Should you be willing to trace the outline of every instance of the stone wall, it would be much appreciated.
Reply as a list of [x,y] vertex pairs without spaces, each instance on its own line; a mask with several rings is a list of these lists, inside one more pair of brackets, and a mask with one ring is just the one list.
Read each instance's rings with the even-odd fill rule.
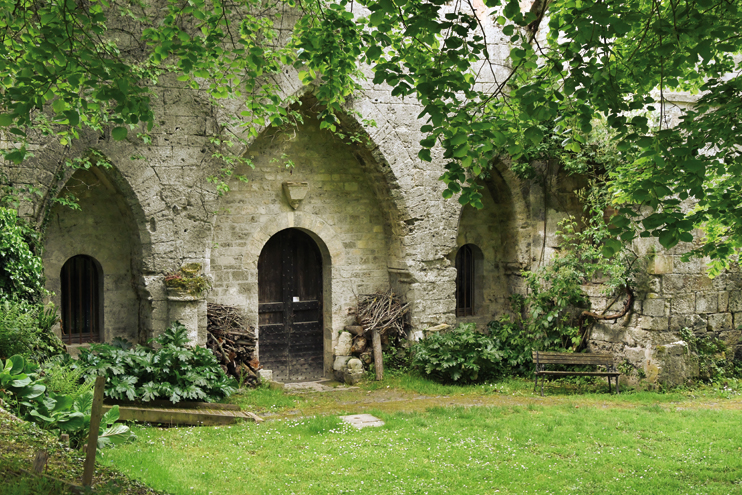
[[[388,288],[390,282],[388,268],[391,237],[389,213],[384,210],[366,170],[371,165],[360,162],[353,153],[353,147],[321,128],[310,112],[296,129],[267,131],[247,150],[246,155],[254,163],[254,169],[246,167],[235,172],[246,175],[247,183],[234,179],[230,184],[231,191],[219,201],[215,222],[210,267],[214,288],[208,299],[240,308],[247,314],[249,323],[257,327],[258,287],[258,258],[263,247],[273,234],[287,228],[300,228],[312,236],[323,254],[324,282],[325,363],[328,370],[332,363],[331,352],[340,329],[354,321],[349,312],[356,304],[355,295]],[[295,209],[290,204],[282,186],[286,182],[307,182],[308,192]]]
[[[299,228],[311,234],[323,253],[325,272],[325,363],[329,363],[337,331],[352,320],[353,294],[390,285],[412,305],[410,323],[416,330],[442,323],[455,324],[455,254],[461,245],[472,242],[482,250],[481,301],[474,319],[482,324],[508,310],[508,295],[525,291],[519,272],[548,262],[559,242],[555,234],[559,220],[582,212],[575,193],[585,183],[539,165],[546,180],[520,181],[500,162],[484,185],[484,209],[477,211],[441,197],[444,160],[440,149],[433,150],[432,164],[418,160],[420,104],[413,99],[392,97],[388,87],[364,83],[364,91],[347,105],[361,117],[344,116],[344,130],[365,136],[361,143],[349,144],[317,128],[310,88],[302,88],[293,68],[287,68],[280,81],[286,95],[303,95],[301,108],[307,123],[289,131],[268,129],[242,153],[256,165],[239,171],[249,178],[248,184],[233,180],[232,191],[222,198],[206,179],[224,165],[211,154],[218,149],[209,139],[218,136],[230,113],[241,111],[240,102],[227,102],[225,108],[213,108],[204,96],[165,76],[155,89],[157,122],[149,144],[131,134],[127,140],[115,143],[107,133],[88,132],[67,148],[40,135],[32,147],[35,156],[20,167],[4,162],[1,167],[15,183],[37,186],[42,196],[24,204],[20,213],[40,226],[47,225],[45,260],[48,286],[58,294],[60,265],[72,254],[90,254],[102,264],[105,277],[105,339],[118,335],[141,341],[163,332],[183,301],[168,300],[163,277],[188,262],[202,263],[214,286],[208,300],[243,308],[254,325],[257,321],[257,259],[267,240],[282,229]],[[738,272],[725,273],[711,281],[700,262],[680,263],[682,246],[666,253],[653,245],[636,245],[644,255],[655,249],[641,278],[637,301],[626,319],[595,326],[591,347],[611,351],[645,371],[651,379],[675,383],[693,370],[682,351],[677,331],[685,325],[700,331],[718,332],[735,345],[742,318],[742,286]],[[102,153],[113,163],[113,169],[79,173],[92,188],[80,189],[82,212],[74,212],[51,202],[64,187],[81,187],[64,162],[85,156],[92,147]],[[310,191],[295,210],[286,202],[282,182],[308,182]],[[509,50],[508,40],[486,19],[489,53],[503,58]],[[191,314],[203,335],[203,301],[194,301]],[[596,287],[588,287],[598,310],[606,310],[609,302]],[[375,120],[376,127],[361,125],[362,119]]]

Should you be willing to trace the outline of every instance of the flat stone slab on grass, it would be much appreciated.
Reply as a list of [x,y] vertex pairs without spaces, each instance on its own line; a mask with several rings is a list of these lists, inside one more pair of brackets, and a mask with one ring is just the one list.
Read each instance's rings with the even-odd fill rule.
[[287,390],[302,392],[322,392],[341,391],[360,388],[358,387],[351,387],[343,385],[334,387],[323,384],[331,382],[327,381],[314,381],[312,382],[307,382],[285,383],[283,387]]
[[383,426],[385,423],[380,419],[373,416],[369,414],[356,414],[358,415],[342,416],[339,418],[345,422],[346,422],[359,429],[366,427],[372,427]]

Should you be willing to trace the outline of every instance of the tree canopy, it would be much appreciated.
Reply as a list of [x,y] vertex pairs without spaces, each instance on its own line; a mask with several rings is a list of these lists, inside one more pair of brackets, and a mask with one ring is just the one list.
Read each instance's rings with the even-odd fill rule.
[[[244,109],[230,124],[243,127],[244,133],[224,140],[249,139],[267,125],[283,125],[295,118],[281,89],[282,68],[295,65],[304,84],[316,84],[316,97],[323,106],[321,125],[334,131],[347,98],[361,89],[364,63],[371,68],[374,83],[386,83],[394,96],[415,97],[424,108],[418,117],[425,138],[420,142],[419,159],[430,161],[433,148],[443,148],[445,195],[481,208],[478,179],[505,157],[520,176],[530,176],[533,161],[563,157],[570,164],[589,162],[589,145],[596,127],[606,128],[616,159],[594,163],[608,179],[619,214],[613,221],[615,239],[605,244],[608,254],[638,235],[657,237],[666,248],[693,239],[694,228],[706,233],[694,254],[711,256],[721,266],[742,247],[742,167],[739,111],[742,104],[740,0],[537,0],[525,11],[517,0],[486,0],[479,10],[471,0],[153,0],[0,0],[2,48],[0,63],[0,123],[17,145],[3,151],[5,158],[19,163],[29,155],[26,146],[30,130],[56,136],[63,145],[78,137],[83,128],[110,129],[113,139],[125,139],[130,131],[145,134],[155,123],[151,89],[163,75],[175,75],[182,83],[208,94],[215,104],[229,98],[244,102]],[[676,113],[667,99],[670,92],[691,92],[698,100]],[[493,35],[510,46],[506,61],[493,54]],[[240,158],[222,154],[228,165]]]

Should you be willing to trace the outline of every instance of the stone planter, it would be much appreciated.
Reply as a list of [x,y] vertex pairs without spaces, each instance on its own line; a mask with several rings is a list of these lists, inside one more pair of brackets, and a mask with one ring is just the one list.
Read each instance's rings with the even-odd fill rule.
[[177,320],[188,329],[188,337],[193,345],[206,345],[206,327],[205,323],[206,313],[206,302],[203,296],[195,296],[180,288],[172,287],[167,287],[168,313],[169,324]]

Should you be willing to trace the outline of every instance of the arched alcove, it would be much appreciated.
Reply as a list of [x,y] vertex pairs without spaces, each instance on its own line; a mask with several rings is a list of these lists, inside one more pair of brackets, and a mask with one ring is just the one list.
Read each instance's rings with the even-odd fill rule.
[[57,196],[74,198],[78,207],[74,209],[56,202],[50,209],[45,234],[44,266],[48,289],[53,292],[52,300],[59,308],[63,306],[63,267],[70,258],[84,256],[95,260],[99,278],[100,333],[99,340],[106,341],[119,337],[135,342],[140,340],[140,317],[139,299],[136,288],[139,275],[141,248],[136,222],[124,196],[105,171],[95,167],[75,171]]
[[457,319],[473,319],[481,323],[485,323],[510,310],[509,295],[522,291],[522,279],[519,273],[527,260],[528,232],[528,224],[525,218],[524,203],[521,199],[520,192],[513,190],[498,169],[493,169],[489,178],[483,182],[482,197],[483,208],[478,210],[468,205],[463,207],[460,214],[456,248],[450,255],[451,261],[458,264],[457,256],[465,246],[470,250],[472,276],[470,280],[474,288],[472,295],[472,307],[468,309],[459,306],[459,289],[461,285],[460,274],[457,269],[457,293],[451,296],[457,298]]
[[[251,324],[259,327],[258,255],[271,237],[281,230],[289,228],[301,229],[315,240],[323,253],[324,289],[323,319],[325,373],[332,369],[334,341],[344,326],[355,322],[349,310],[356,305],[356,295],[390,287],[391,246],[395,237],[392,220],[397,210],[390,212],[392,200],[385,185],[377,183],[385,180],[369,155],[320,127],[315,115],[308,109],[303,123],[292,129],[269,128],[250,146],[245,155],[255,166],[235,170],[247,177],[248,182],[232,181],[230,192],[220,199],[214,225],[210,267],[215,283],[208,300],[242,308]],[[304,188],[301,200],[291,199],[291,187]]]

